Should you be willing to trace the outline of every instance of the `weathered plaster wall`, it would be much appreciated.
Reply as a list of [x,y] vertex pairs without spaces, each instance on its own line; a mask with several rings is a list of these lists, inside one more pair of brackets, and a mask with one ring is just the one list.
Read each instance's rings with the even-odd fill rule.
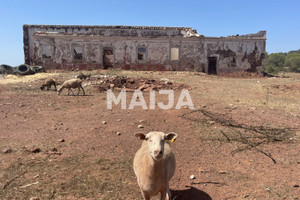
[[[259,71],[263,70],[263,64],[265,49],[265,32],[260,32],[256,34],[250,34],[242,36],[234,36],[217,38],[209,37],[203,37],[190,28],[151,27],[95,26],[52,26],[24,25],[24,44],[25,62],[34,65],[42,65],[48,68],[60,68],[64,69],[79,68],[103,68],[103,51],[108,48],[113,50],[113,67],[126,69],[149,70],[192,70],[208,72],[209,63],[208,58],[212,56],[217,58],[217,64],[216,69],[218,73],[240,71],[238,70]],[[76,46],[82,47],[83,55],[82,60],[75,60],[73,55]],[[172,47],[179,48],[179,60],[175,61],[171,61],[170,53]],[[146,47],[146,60],[138,60],[137,52],[139,47]],[[42,55],[51,50],[52,54],[48,56]],[[43,50],[47,46],[47,51]]]
[[246,70],[254,72],[258,70],[262,70],[263,62],[265,54],[265,40],[246,39],[237,39],[235,40],[222,38],[220,39],[216,39],[206,40],[206,46],[205,51],[207,56],[218,55],[218,72],[222,73],[223,72],[233,72],[241,70]]

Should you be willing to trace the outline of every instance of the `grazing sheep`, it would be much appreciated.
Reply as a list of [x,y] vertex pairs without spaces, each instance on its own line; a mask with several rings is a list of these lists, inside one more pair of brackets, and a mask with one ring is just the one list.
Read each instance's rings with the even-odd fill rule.
[[45,90],[44,89],[46,86],[48,91],[51,87],[53,85],[55,89],[55,92],[57,90],[56,87],[56,83],[53,79],[49,78],[50,79],[46,79],[40,88],[41,90]]
[[80,88],[82,89],[83,93],[84,96],[85,94],[85,92],[82,86],[82,80],[74,78],[75,79],[71,79],[64,82],[61,87],[57,90],[59,96],[61,92],[64,88],[67,88],[68,90],[68,96],[70,91],[73,93],[74,96],[74,92],[70,89],[73,88],[78,88],[78,92],[77,94],[78,96],[80,92]]
[[178,134],[174,133],[170,133],[166,134],[162,132],[149,132],[148,134],[136,133],[135,136],[142,140],[144,140],[141,147],[135,155],[133,163],[134,170],[137,180],[139,186],[144,200],[150,200],[150,197],[158,194],[159,192],[161,195],[161,200],[165,200],[167,196],[167,200],[171,200],[171,193],[169,187],[169,182],[173,175],[175,171],[175,158],[174,154],[171,149],[170,142],[168,141],[174,142]]

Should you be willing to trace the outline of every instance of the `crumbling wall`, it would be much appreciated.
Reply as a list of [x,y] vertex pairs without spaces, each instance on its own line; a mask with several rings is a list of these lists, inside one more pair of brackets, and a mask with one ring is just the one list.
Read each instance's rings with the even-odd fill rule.
[[218,73],[229,73],[242,70],[252,72],[261,72],[265,69],[263,67],[263,63],[265,52],[265,40],[259,39],[246,39],[242,37],[237,39],[234,42],[231,37],[230,39],[227,38],[215,39],[207,40],[206,51],[207,56],[215,55],[218,56]]
[[[107,57],[103,56],[106,49],[112,54],[109,59],[112,63],[109,67],[126,69],[147,70],[167,70],[190,71],[197,71],[208,72],[209,59],[208,58],[212,56],[217,57],[217,73],[245,70],[252,71],[263,70],[262,63],[263,63],[265,48],[265,32],[261,32],[240,36],[238,35],[218,38],[208,37],[204,37],[191,28],[177,27],[162,27],[106,26],[54,26],[24,25],[24,45],[25,63],[43,65],[46,69],[51,68],[71,69],[76,68],[82,69],[91,68],[104,68]],[[171,59],[171,49],[176,49],[178,59]]]
[[30,64],[30,60],[29,45],[29,30],[27,29],[30,29],[26,26],[24,26],[23,29],[23,42],[24,52],[24,56],[25,64]]

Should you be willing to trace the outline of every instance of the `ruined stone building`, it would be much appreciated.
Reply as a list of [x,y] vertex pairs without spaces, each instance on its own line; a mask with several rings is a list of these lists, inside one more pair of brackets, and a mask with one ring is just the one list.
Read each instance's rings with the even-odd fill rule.
[[142,70],[164,70],[187,71],[199,71],[212,74],[232,72],[243,70],[255,72],[259,72],[263,71],[263,63],[265,55],[266,37],[266,31],[261,31],[255,34],[239,35],[223,37],[206,37],[197,33],[196,30],[184,27],[160,27],[138,26],[81,26],[51,25],[23,25],[25,63],[32,65],[41,65],[48,69],[72,69],[76,68],[83,69],[101,69],[116,68]]

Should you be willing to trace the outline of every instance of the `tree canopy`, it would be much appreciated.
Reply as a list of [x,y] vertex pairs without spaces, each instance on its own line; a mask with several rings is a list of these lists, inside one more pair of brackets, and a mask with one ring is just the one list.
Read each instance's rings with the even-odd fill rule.
[[291,51],[287,53],[272,53],[266,56],[265,62],[265,66],[266,72],[271,73],[277,73],[280,71],[285,71],[296,72],[300,73],[300,48],[299,50],[293,51]]

